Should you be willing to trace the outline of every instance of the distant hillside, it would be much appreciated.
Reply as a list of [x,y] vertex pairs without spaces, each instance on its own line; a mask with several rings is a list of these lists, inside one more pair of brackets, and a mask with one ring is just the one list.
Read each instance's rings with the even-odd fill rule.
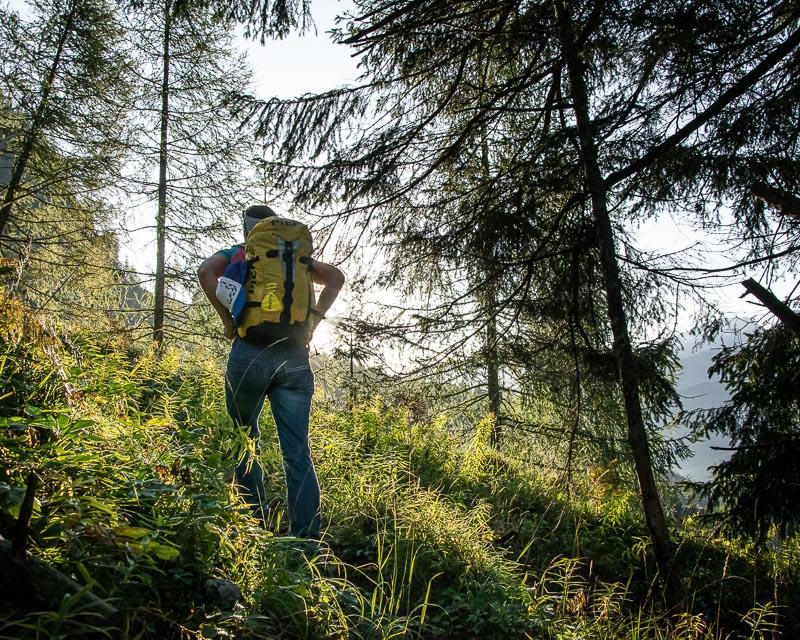
[[[730,396],[718,378],[709,379],[708,372],[713,357],[720,348],[716,345],[709,345],[697,351],[686,349],[682,352],[680,358],[683,370],[677,386],[686,410],[703,409],[718,407],[728,400]],[[725,438],[717,436],[693,445],[694,456],[682,462],[678,468],[680,474],[692,480],[701,481],[710,478],[708,467],[717,464],[728,457],[729,452],[714,450],[710,447],[726,447],[730,442]],[[684,435],[675,432],[675,436]]]

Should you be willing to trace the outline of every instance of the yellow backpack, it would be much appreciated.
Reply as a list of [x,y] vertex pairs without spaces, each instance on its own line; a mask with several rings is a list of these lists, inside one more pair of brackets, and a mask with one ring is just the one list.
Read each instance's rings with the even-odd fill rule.
[[238,334],[251,342],[272,343],[282,339],[306,343],[308,339],[310,309],[315,304],[315,295],[309,271],[313,246],[311,234],[305,225],[293,220],[277,217],[270,217],[259,221],[246,237],[245,256],[248,263],[247,275],[245,281],[245,304],[238,321]]

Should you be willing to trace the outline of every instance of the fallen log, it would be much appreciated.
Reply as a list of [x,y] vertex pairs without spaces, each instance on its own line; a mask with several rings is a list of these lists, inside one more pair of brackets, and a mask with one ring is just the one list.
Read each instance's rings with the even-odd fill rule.
[[113,624],[118,621],[119,611],[75,581],[56,569],[27,553],[20,559],[16,557],[10,541],[0,538],[0,598],[14,608],[25,612],[57,610],[65,597],[76,594],[83,591],[81,611],[93,620]]

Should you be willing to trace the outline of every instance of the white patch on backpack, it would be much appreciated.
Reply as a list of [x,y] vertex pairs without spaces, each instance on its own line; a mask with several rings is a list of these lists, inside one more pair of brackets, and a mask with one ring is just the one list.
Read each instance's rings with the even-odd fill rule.
[[242,287],[240,283],[225,277],[221,277],[218,282],[216,292],[216,296],[229,310],[233,307],[233,303]]

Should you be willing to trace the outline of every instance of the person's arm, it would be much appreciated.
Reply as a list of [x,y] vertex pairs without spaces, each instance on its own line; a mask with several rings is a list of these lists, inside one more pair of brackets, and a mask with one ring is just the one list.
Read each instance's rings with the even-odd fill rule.
[[337,267],[315,260],[314,259],[310,270],[312,281],[323,286],[323,288],[312,310],[312,314],[316,316],[317,321],[314,326],[323,318],[334,302],[345,282],[345,276]]
[[218,253],[205,260],[198,268],[198,276],[202,290],[219,316],[224,326],[224,334],[226,338],[231,339],[234,337],[235,333],[233,318],[230,312],[216,296],[216,290],[219,278],[223,275],[226,268],[229,262],[225,255]]

